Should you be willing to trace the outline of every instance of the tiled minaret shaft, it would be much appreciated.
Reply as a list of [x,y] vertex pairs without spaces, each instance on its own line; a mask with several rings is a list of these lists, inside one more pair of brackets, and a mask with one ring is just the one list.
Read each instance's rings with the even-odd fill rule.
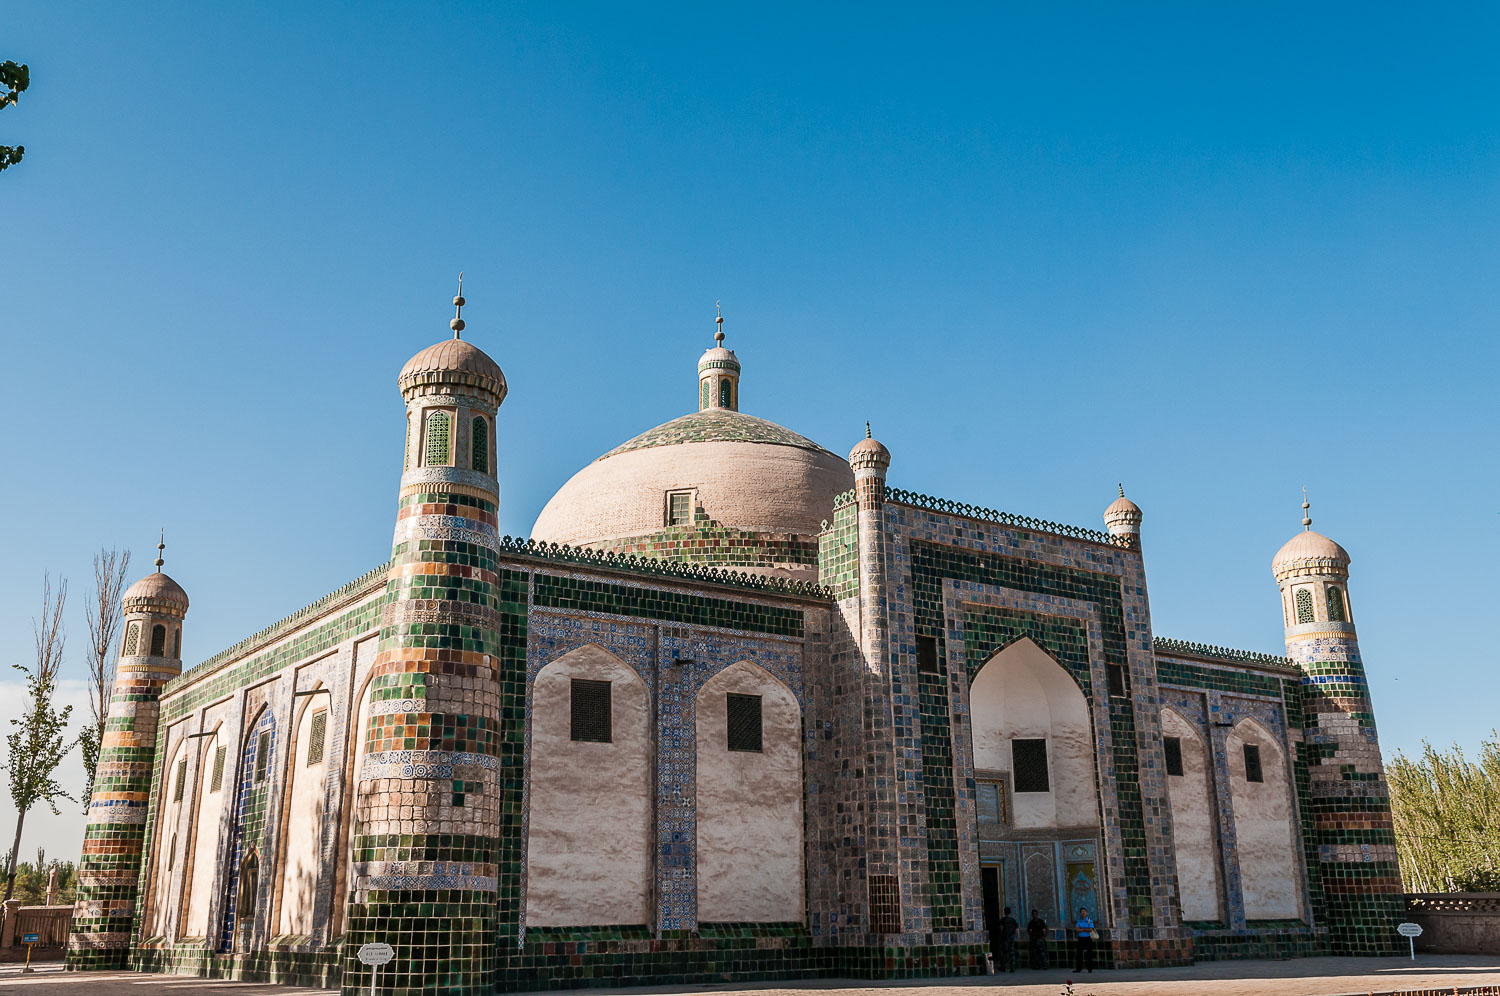
[[1303,670],[1304,749],[1308,759],[1310,800],[1319,853],[1318,873],[1326,906],[1325,918],[1334,955],[1379,955],[1395,953],[1400,939],[1394,928],[1403,917],[1404,899],[1399,873],[1389,797],[1367,681],[1361,658],[1347,590],[1349,555],[1338,544],[1310,529],[1311,520],[1304,514],[1304,531],[1285,544],[1272,564],[1282,595],[1288,657]]
[[122,642],[98,760],[78,876],[77,900],[67,945],[66,964],[69,970],[116,970],[126,968],[139,890],[156,748],[160,692],[167,681],[181,673],[181,628],[189,604],[186,592],[160,569],[164,561],[158,556],[157,571],[132,585],[122,597],[123,623]]
[[484,353],[456,336],[464,322],[454,318],[455,337],[420,352],[403,368],[398,382],[407,407],[407,443],[390,572],[372,683],[367,755],[358,779],[342,985],[347,994],[370,992],[371,972],[356,959],[365,942],[386,942],[395,949],[394,960],[380,970],[379,989],[385,995],[486,992],[492,988],[496,961],[499,799],[498,780],[499,715],[496,517],[499,497],[495,466],[495,417],[508,389],[499,367]]

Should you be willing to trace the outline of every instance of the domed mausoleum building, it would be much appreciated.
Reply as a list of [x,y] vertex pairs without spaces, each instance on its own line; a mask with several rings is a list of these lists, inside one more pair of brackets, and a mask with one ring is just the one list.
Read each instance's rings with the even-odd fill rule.
[[[1153,631],[1143,554],[1145,513],[1119,489],[1098,530],[933,497],[887,484],[902,460],[866,430],[844,459],[794,431],[740,410],[741,361],[719,336],[698,363],[697,408],[612,448],[565,483],[541,512],[531,542],[499,535],[500,481],[514,473],[494,446],[508,386],[499,364],[462,335],[461,294],[449,337],[417,353],[397,375],[405,425],[391,413],[389,466],[401,465],[389,558],[326,596],[209,657],[192,650],[184,589],[158,569],[125,592],[123,638],[80,869],[67,964],[339,986],[345,994],[458,993],[806,977],[880,978],[984,973],[999,910],[1041,911],[1054,959],[1070,957],[1069,919],[1085,907],[1098,925],[1102,964],[1143,967],[1248,956],[1396,953],[1403,906],[1379,744],[1350,602],[1349,553],[1305,526],[1273,559],[1284,619],[1284,655],[1163,638]],[[392,957],[375,973],[371,944]]]

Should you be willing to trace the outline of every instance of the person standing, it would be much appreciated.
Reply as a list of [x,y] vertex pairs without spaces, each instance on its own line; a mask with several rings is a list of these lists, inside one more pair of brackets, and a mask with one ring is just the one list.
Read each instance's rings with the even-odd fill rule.
[[1029,963],[1031,968],[1045,970],[1047,966],[1046,936],[1048,929],[1048,925],[1037,909],[1033,909],[1031,918],[1026,927],[1029,939],[1030,955]]
[[1004,910],[1004,914],[998,924],[1000,939],[1000,949],[999,954],[1000,964],[999,971],[1016,971],[1016,944],[1020,924],[1012,915],[1011,908],[1007,906]]
[[1094,957],[1094,943],[1095,925],[1086,908],[1080,908],[1075,923],[1077,942],[1077,949],[1074,971],[1081,973],[1086,968],[1090,975],[1093,971]]

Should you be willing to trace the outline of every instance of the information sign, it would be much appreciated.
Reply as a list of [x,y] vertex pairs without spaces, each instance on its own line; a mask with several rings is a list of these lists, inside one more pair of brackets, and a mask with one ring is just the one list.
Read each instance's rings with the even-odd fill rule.
[[1414,939],[1423,934],[1423,927],[1419,924],[1412,922],[1402,922],[1397,927],[1397,931],[1400,935],[1409,938],[1410,956],[1413,961],[1415,958]]
[[373,942],[362,945],[358,952],[358,958],[364,965],[377,966],[385,964],[392,960],[394,951],[391,945],[381,942]]

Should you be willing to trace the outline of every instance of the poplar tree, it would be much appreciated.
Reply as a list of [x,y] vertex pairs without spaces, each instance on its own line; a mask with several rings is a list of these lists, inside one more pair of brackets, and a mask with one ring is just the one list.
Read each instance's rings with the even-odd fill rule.
[[78,739],[83,758],[86,780],[81,800],[86,811],[90,802],[113,684],[113,667],[116,637],[122,620],[121,596],[131,553],[100,549],[93,558],[95,586],[93,599],[86,606],[89,634],[88,658],[92,723],[81,732]]
[[1422,755],[1413,761],[1398,752],[1387,768],[1399,863],[1404,886],[1408,892],[1449,892],[1500,891],[1500,781],[1500,734],[1493,733],[1481,744],[1476,761],[1469,761],[1458,746],[1440,752],[1424,741]]
[[50,577],[44,576],[41,620],[33,620],[36,659],[33,669],[19,664],[12,667],[26,675],[26,706],[21,717],[10,720],[15,730],[7,738],[7,760],[4,768],[8,771],[10,792],[17,819],[14,842],[7,863],[5,899],[9,900],[14,892],[16,865],[25,818],[32,805],[45,801],[54,815],[58,814],[56,799],[71,799],[54,777],[55,771],[73,747],[65,734],[72,706],[58,710],[52,704],[62,660],[65,638],[62,617],[67,591],[66,579],[60,582],[54,595]]

